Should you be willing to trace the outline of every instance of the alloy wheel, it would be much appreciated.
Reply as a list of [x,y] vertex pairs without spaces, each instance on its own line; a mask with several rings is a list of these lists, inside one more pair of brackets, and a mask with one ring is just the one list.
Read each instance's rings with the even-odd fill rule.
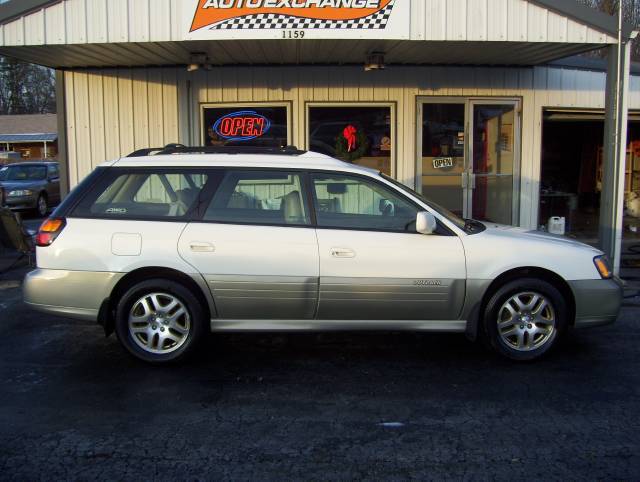
[[503,304],[498,313],[497,327],[501,339],[508,347],[520,351],[531,351],[540,348],[553,340],[557,333],[555,312],[552,304],[546,296],[535,292],[521,292],[512,296]]
[[131,337],[138,346],[147,352],[157,354],[165,354],[173,352],[181,347],[187,341],[191,328],[191,321],[189,312],[183,302],[170,293],[155,292],[144,295],[133,304],[129,314],[128,326]]

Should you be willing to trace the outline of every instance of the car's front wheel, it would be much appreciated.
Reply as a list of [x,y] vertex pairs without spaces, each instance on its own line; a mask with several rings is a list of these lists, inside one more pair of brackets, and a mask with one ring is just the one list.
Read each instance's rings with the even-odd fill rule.
[[48,202],[46,195],[43,193],[39,195],[39,196],[36,203],[36,210],[37,214],[41,217],[45,217],[47,214],[49,209]]
[[555,347],[566,330],[568,323],[568,302],[554,285],[542,279],[530,278],[523,278],[509,282],[498,289],[488,301],[484,315],[484,329],[491,346],[499,353],[511,359],[519,361],[527,361],[539,358]]
[[206,317],[201,303],[186,287],[173,281],[161,279],[152,279],[136,283],[121,297],[116,310],[116,331],[118,338],[126,350],[134,356],[144,361],[158,364],[176,361],[184,358],[191,353],[206,331]]

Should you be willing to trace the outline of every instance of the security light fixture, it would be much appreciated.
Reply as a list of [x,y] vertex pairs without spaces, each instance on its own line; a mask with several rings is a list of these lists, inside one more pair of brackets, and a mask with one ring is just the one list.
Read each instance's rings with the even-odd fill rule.
[[198,70],[203,67],[206,70],[211,70],[212,66],[209,63],[209,59],[207,54],[203,52],[194,52],[190,54],[190,62],[187,66],[187,72],[193,72]]
[[384,52],[373,52],[368,55],[364,66],[364,70],[367,71],[377,70],[381,70],[385,69],[385,56]]

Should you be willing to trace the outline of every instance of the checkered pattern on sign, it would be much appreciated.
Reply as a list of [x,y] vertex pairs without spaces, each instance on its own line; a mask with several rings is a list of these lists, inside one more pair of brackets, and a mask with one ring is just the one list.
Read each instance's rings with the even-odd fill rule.
[[275,14],[256,14],[232,19],[221,22],[212,26],[211,29],[292,29],[300,30],[303,29],[384,29],[388,21],[392,11],[395,0],[392,0],[385,8],[367,17],[350,20],[328,20],[314,19]]

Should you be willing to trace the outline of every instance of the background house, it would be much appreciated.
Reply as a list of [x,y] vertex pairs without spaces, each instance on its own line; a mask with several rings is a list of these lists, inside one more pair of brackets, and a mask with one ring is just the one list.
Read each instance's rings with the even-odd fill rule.
[[[58,130],[56,114],[39,114],[35,115],[10,115],[0,116],[0,152],[19,152],[21,160],[57,159],[58,153]],[[13,156],[0,156],[1,157],[15,157]]]

